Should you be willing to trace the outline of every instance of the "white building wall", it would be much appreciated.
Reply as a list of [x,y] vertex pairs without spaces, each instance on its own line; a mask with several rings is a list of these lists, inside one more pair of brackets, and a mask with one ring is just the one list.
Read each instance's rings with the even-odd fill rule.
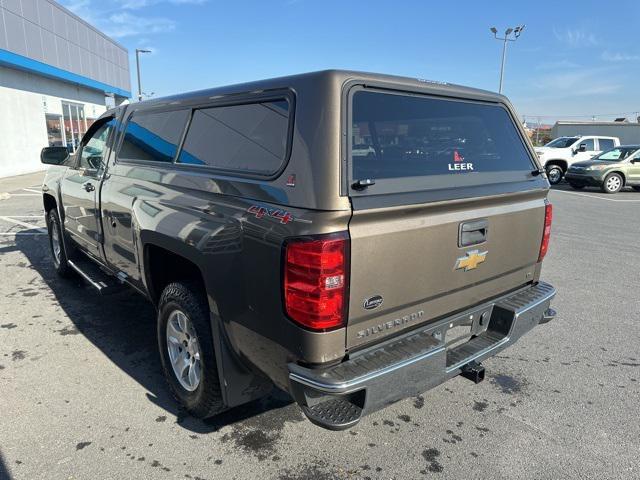
[[40,163],[40,150],[48,145],[48,140],[45,113],[62,115],[62,101],[84,105],[84,110],[86,118],[96,118],[106,111],[104,94],[96,91],[22,71],[0,67],[0,177],[23,174],[43,170],[45,166]]

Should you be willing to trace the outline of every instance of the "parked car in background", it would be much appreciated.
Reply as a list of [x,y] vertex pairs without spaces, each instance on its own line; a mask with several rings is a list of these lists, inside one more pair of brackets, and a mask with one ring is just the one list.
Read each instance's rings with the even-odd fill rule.
[[571,137],[560,137],[555,139],[544,146],[535,148],[536,153],[541,163],[546,169],[550,184],[558,184],[571,165],[577,162],[588,160],[603,151],[606,151],[620,145],[620,140],[616,137],[594,136],[575,136]]
[[625,145],[606,151],[587,161],[574,163],[568,170],[565,177],[570,186],[575,189],[581,189],[587,186],[598,186],[606,193],[616,193],[626,186],[631,186],[635,191],[640,191],[640,145]]

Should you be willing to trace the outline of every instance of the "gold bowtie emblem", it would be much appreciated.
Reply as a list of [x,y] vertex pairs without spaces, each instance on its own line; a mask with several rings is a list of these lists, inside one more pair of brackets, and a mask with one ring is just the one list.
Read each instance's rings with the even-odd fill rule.
[[472,270],[477,268],[479,264],[483,263],[486,259],[488,251],[482,252],[477,251],[479,250],[474,250],[466,253],[465,257],[458,258],[456,262],[455,269],[464,269],[464,271]]

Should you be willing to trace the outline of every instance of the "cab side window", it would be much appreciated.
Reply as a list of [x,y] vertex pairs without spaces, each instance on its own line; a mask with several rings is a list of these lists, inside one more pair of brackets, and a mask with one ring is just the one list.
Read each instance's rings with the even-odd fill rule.
[[177,151],[178,146],[184,131],[187,120],[190,114],[190,110],[178,110],[174,111],[152,113],[144,112],[134,112],[127,123],[121,147],[117,156],[118,160],[141,162],[153,161],[157,162],[172,163]]
[[615,145],[614,146],[614,141],[611,139],[599,138],[598,143],[599,141],[599,149],[602,151],[607,151],[613,149]]
[[595,151],[595,143],[593,138],[589,138],[591,139],[583,139],[579,141],[578,146],[585,145],[586,147],[585,151]]
[[78,167],[82,169],[99,171],[104,169],[106,150],[107,152],[107,141],[115,123],[113,119],[102,124],[87,141],[83,141],[83,145],[80,156]]

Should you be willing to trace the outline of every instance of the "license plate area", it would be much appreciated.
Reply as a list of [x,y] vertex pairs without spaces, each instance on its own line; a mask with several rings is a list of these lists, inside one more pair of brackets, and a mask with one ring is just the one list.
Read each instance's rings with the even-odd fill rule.
[[446,350],[455,348],[467,342],[473,338],[481,334],[487,330],[491,318],[493,305],[469,312],[467,312],[441,325],[433,334],[434,337],[444,344]]

